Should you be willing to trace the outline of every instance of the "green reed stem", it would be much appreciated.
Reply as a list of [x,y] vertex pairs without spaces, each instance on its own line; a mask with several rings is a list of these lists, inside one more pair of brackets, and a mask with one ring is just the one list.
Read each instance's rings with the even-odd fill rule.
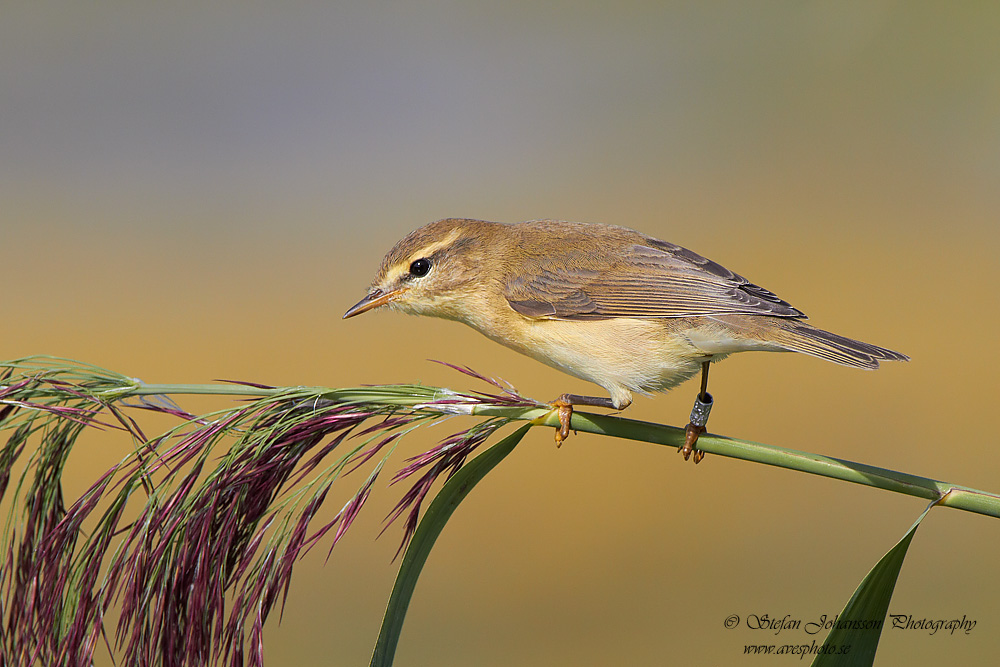
[[[940,500],[939,505],[1000,518],[1000,495],[964,486],[846,460],[719,435],[705,434],[698,439],[697,447],[707,453],[755,462],[873,487],[930,500]],[[578,431],[678,447],[684,443],[685,431],[680,428],[618,417],[574,411],[571,428]],[[538,424],[555,427],[559,425],[558,418],[551,410],[539,409],[514,414],[504,409],[485,407],[474,409],[474,414],[491,415],[503,414],[520,419],[538,419]]]
[[[1000,518],[1000,495],[964,486],[836,458],[712,434],[705,434],[698,439],[698,448],[710,454],[745,460],[845,481],[930,500],[940,500],[939,505]],[[683,445],[684,430],[676,427],[612,416],[575,411],[571,423],[572,430],[675,447]],[[449,390],[418,385],[401,385],[329,390],[322,391],[323,398],[342,401],[364,401],[406,407],[417,407],[444,395],[454,395]],[[264,389],[240,385],[216,384],[194,385],[142,384],[121,392],[123,396],[170,394],[200,394],[270,396],[289,393],[289,388]],[[551,427],[558,427],[558,417],[547,407],[501,407],[490,405],[471,406],[472,415],[503,416]],[[315,388],[302,387],[303,391],[316,392]]]

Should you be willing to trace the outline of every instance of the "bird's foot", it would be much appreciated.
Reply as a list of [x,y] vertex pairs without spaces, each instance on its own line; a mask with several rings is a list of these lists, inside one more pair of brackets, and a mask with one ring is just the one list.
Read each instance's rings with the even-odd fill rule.
[[688,423],[685,429],[685,441],[683,445],[677,449],[681,453],[685,461],[689,460],[693,453],[693,460],[695,464],[699,463],[705,456],[705,452],[701,450],[696,449],[696,444],[700,435],[706,432],[706,427]]
[[705,456],[705,452],[695,448],[700,435],[706,432],[707,423],[714,400],[710,394],[704,391],[697,396],[690,416],[690,420],[685,429],[685,442],[678,450],[687,462],[692,456],[695,464],[699,463]]
[[573,413],[573,406],[577,405],[597,407],[612,409],[624,409],[631,401],[616,405],[610,398],[586,396],[567,393],[548,404],[557,412],[560,425],[555,434],[555,439],[557,447],[568,438],[571,430],[570,424]]
[[560,425],[555,432],[555,440],[557,448],[570,436],[570,425],[573,412],[573,404],[560,398],[550,404],[556,410]]

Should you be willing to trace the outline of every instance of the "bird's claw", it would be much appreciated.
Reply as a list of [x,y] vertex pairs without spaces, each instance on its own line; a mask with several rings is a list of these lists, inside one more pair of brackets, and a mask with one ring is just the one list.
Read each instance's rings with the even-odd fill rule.
[[560,425],[555,432],[555,440],[557,448],[561,446],[562,442],[568,438],[570,434],[570,424],[573,412],[573,405],[562,401],[556,401],[552,403],[552,407],[556,410]]
[[700,435],[706,432],[706,427],[688,423],[685,429],[685,442],[678,450],[686,461],[693,456],[693,462],[697,465],[704,457],[706,452],[696,449],[696,444]]

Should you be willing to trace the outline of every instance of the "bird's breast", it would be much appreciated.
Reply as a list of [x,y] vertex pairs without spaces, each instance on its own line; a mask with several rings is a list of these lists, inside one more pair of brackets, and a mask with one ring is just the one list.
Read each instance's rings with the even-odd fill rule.
[[707,354],[693,345],[670,321],[619,318],[603,320],[573,321],[550,319],[534,319],[518,316],[480,326],[470,323],[491,339],[572,375],[595,383],[607,389],[618,403],[629,404],[629,392],[654,392],[668,389],[696,374]]

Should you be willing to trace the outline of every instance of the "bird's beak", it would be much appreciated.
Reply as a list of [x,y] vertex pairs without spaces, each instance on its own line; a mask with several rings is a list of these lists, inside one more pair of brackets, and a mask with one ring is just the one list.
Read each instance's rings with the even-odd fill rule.
[[399,289],[389,292],[384,292],[380,289],[376,288],[351,308],[343,315],[343,320],[360,314],[385,304],[401,295],[404,290]]

